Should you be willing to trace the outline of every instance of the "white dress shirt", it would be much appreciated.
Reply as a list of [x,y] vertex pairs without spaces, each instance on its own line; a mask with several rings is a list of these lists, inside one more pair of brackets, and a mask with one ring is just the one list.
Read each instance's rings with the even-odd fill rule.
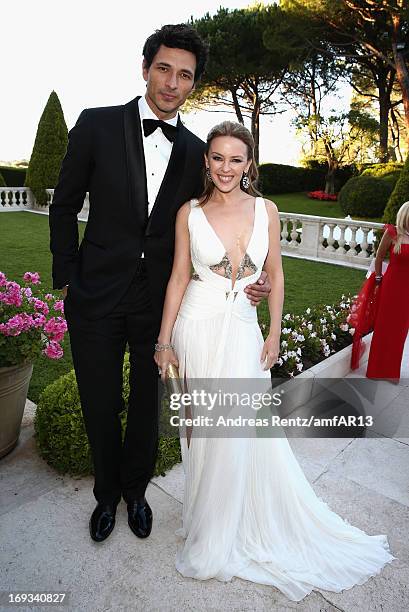
[[[143,119],[158,119],[149,106],[144,95],[138,101],[145,161],[148,202],[148,217],[151,213],[167,168],[172,150],[173,143],[168,140],[162,132],[161,128],[157,128],[153,133],[148,136],[144,136],[143,125]],[[178,114],[173,118],[165,121],[176,127],[178,120]]]
[[[150,108],[144,96],[142,96],[138,101],[145,159],[147,185],[148,199],[148,216],[150,215],[164,177],[169,161],[173,145],[164,135],[161,128],[157,128],[153,133],[145,137],[142,123],[143,119],[152,119],[159,120]],[[165,121],[176,127],[178,120],[178,114],[175,117]]]

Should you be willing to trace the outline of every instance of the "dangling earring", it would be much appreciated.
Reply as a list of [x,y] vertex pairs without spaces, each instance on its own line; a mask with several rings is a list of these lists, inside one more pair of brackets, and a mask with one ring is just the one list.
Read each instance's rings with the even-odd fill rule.
[[206,176],[209,181],[213,183],[213,179],[212,179],[209,167],[207,167],[206,170]]
[[247,190],[249,188],[250,184],[250,180],[248,176],[247,172],[243,172],[242,181],[242,186],[244,190]]

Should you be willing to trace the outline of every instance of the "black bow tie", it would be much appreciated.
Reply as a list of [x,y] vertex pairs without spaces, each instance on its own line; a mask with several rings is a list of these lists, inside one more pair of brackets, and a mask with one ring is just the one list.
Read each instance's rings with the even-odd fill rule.
[[174,142],[176,138],[178,131],[178,127],[168,123],[162,120],[148,119],[143,119],[143,128],[145,137],[150,135],[159,127],[161,128],[164,135],[170,142]]

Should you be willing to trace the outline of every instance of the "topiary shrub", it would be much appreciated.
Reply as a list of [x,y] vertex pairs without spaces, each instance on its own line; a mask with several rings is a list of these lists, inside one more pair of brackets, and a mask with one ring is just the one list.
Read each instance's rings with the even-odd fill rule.
[[347,215],[372,218],[382,216],[389,197],[393,189],[391,182],[371,176],[358,176],[350,179],[343,187],[338,195],[338,200],[343,211]]
[[[34,422],[37,447],[42,458],[59,472],[78,476],[93,474],[92,456],[83,420],[79,395],[74,370],[70,372],[62,376],[45,388],[39,399]],[[181,460],[180,445],[178,437],[174,435],[174,430],[173,435],[168,437],[160,437],[155,475],[163,474]],[[129,397],[129,355],[126,353],[123,371],[123,396],[126,407]],[[123,434],[126,426],[127,409],[120,414]],[[168,409],[164,408],[162,412],[162,419],[164,423],[169,417]]]
[[399,209],[403,203],[409,200],[409,156],[408,156],[398,180],[386,206],[382,220],[386,223],[396,224],[396,216]]
[[60,102],[57,94],[53,91],[50,96],[40,119],[33,149],[26,177],[25,186],[30,187],[35,197],[37,204],[43,206],[47,205],[47,195],[45,190],[54,188],[57,183],[62,161],[66,151],[68,140],[68,132]]

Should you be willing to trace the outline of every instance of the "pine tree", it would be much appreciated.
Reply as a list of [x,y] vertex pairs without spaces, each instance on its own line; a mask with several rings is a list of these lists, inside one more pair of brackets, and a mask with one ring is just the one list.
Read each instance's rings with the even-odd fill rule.
[[55,187],[57,182],[62,160],[65,154],[68,141],[68,132],[59,98],[53,90],[50,95],[39,122],[35,141],[26,177],[25,185],[31,188],[38,205],[46,205],[47,201],[47,197],[45,189],[51,189]]
[[398,211],[402,204],[409,200],[409,156],[408,156],[405,163],[395,187],[391,194],[384,212],[383,221],[386,223],[396,224],[396,216]]

